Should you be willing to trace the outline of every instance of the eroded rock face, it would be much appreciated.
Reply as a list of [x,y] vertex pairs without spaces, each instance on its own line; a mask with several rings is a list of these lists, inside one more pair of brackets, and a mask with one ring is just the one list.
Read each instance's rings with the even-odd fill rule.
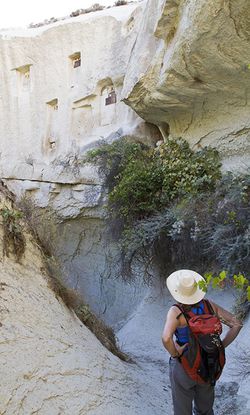
[[[0,344],[0,359],[2,380],[0,391],[0,412],[7,415],[24,414],[156,415],[171,414],[167,356],[160,339],[167,309],[171,303],[165,287],[148,288],[142,285],[125,285],[116,271],[115,255],[117,247],[107,242],[103,227],[105,192],[102,179],[93,166],[81,164],[81,157],[95,143],[127,136],[152,144],[168,134],[185,137],[194,148],[211,144],[219,149],[224,159],[224,167],[237,168],[247,165],[249,158],[249,116],[248,89],[250,73],[249,20],[249,6],[246,1],[198,0],[149,0],[136,5],[122,6],[122,13],[112,9],[89,16],[20,34],[3,33],[0,40],[0,54],[3,70],[0,76],[3,94],[0,99],[1,139],[0,174],[19,197],[25,195],[41,207],[49,206],[56,210],[62,221],[57,246],[64,276],[71,286],[78,289],[94,311],[114,326],[124,325],[118,333],[121,345],[136,358],[138,366],[123,363],[103,349],[94,337],[48,288],[39,251],[30,240],[22,264],[16,264],[10,259],[2,258],[1,271],[2,340]],[[230,370],[234,372],[238,362],[237,345],[229,349],[229,366],[218,386],[217,415],[247,415],[250,410],[248,377],[239,381],[232,378]],[[239,341],[247,348],[248,322]],[[226,306],[233,303],[233,298],[226,296],[223,300]],[[230,401],[224,398],[225,392],[234,398]]]
[[112,239],[107,237],[103,219],[94,217],[83,217],[65,221],[59,225],[58,231],[55,243],[56,250],[55,254],[59,260],[61,265],[62,274],[67,285],[76,289],[81,293],[85,302],[89,304],[90,308],[108,324],[117,329],[121,327],[128,319],[143,299],[149,289],[141,280],[124,283],[120,275],[120,259],[118,247]]
[[122,94],[124,102],[131,106],[141,117],[161,127],[163,134],[169,131],[174,137],[183,136],[195,148],[207,145],[213,145],[219,149],[224,159],[225,168],[239,168],[249,164],[250,136],[249,114],[250,44],[250,33],[249,29],[250,15],[248,2],[243,0],[236,3],[232,1],[211,0],[182,0],[160,1],[149,0],[144,15],[144,21],[137,38],[127,69]]
[[0,58],[2,70],[0,77],[1,94],[0,101],[0,134],[1,138],[0,149],[1,155],[0,172],[1,178],[31,181],[38,186],[40,182],[68,184],[89,183],[89,177],[94,178],[92,169],[77,164],[78,157],[93,144],[120,130],[122,135],[134,133],[139,136],[147,135],[153,137],[154,133],[140,117],[121,101],[120,97],[127,64],[137,34],[143,8],[143,4],[136,3],[125,6],[116,7],[82,15],[76,18],[35,29],[0,31]]
[[[20,263],[16,263],[14,257],[7,258],[2,256],[3,230],[0,224],[1,277],[0,282],[1,331],[0,352],[1,378],[0,397],[0,413],[7,415],[30,415],[35,413],[45,415],[72,414],[76,415],[85,414],[91,415],[112,414],[126,415],[131,414],[139,415],[156,413],[163,414],[166,406],[158,411],[159,401],[161,397],[161,391],[157,390],[157,385],[149,385],[145,378],[145,372],[135,364],[124,363],[107,351],[92,334],[49,288],[40,250],[27,232],[27,227],[23,224],[27,244],[25,254]],[[7,206],[11,209],[11,203],[0,193],[1,202],[0,207]]]

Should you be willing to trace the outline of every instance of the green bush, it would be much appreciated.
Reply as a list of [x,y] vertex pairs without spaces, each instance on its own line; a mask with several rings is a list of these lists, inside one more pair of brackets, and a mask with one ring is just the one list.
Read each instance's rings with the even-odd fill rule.
[[129,163],[133,160],[137,159],[141,153],[148,148],[138,143],[131,143],[124,139],[123,139],[112,142],[112,144],[103,144],[98,147],[94,149],[89,151],[85,160],[85,161],[97,163],[99,167],[100,173],[104,175],[106,179],[106,184],[109,191],[113,190],[113,189],[120,179],[120,175],[127,165]]
[[213,192],[205,192],[179,199],[175,201],[163,211],[136,222],[132,228],[123,232],[121,240],[121,259],[123,275],[132,276],[139,263],[144,269],[144,276],[150,279],[150,271],[153,267],[157,267],[158,271],[163,278],[171,272],[178,268],[193,268],[202,273],[209,271],[216,274],[222,269],[227,271],[229,277],[241,273],[247,277],[250,267],[250,227],[249,223],[250,209],[250,175],[238,176],[229,173],[218,181]]
[[177,140],[169,138],[163,145],[158,148],[164,178],[163,181],[163,193],[165,196],[166,200],[172,200],[178,196],[213,189],[217,180],[221,177],[220,168],[221,164],[219,158],[218,152],[214,149],[210,148],[205,148],[202,150],[195,153],[190,148],[187,142],[182,139]]
[[123,139],[110,144],[105,144],[89,153],[87,161],[94,161],[99,164],[100,170],[106,177],[106,182],[109,192],[109,211],[111,220],[122,217],[125,223],[131,225],[135,220],[142,219],[162,210],[174,200],[188,194],[196,194],[201,191],[212,190],[217,180],[221,177],[219,156],[216,150],[206,148],[196,153],[192,151],[187,143],[181,139],[176,140],[169,138],[165,143],[155,149],[136,143],[132,143]]
[[[129,142],[124,139],[117,141],[110,145],[106,144],[93,151],[89,156],[89,161],[99,162],[100,170],[104,173],[109,191],[108,213],[108,225],[115,230],[119,238],[121,273],[124,279],[143,275],[145,281],[149,283],[156,270],[165,279],[168,274],[179,268],[187,268],[196,269],[203,273],[219,274],[221,270],[226,270],[229,278],[234,281],[235,275],[240,275],[248,281],[247,277],[250,266],[250,227],[249,223],[250,209],[250,172],[240,176],[229,173],[222,175],[220,169],[221,165],[218,152],[210,147],[194,153],[183,139],[168,138],[165,143],[155,149],[136,143]],[[249,299],[249,291],[245,293]],[[215,276],[214,285],[217,280]]]
[[238,314],[245,315],[249,309],[250,289],[249,275],[250,259],[250,171],[241,176],[228,173],[222,176],[220,169],[221,165],[218,152],[210,147],[194,153],[182,138],[176,140],[169,137],[164,144],[154,149],[123,140],[117,141],[110,145],[105,145],[92,152],[92,159],[99,163],[100,169],[105,175],[109,191],[109,227],[119,228],[119,234],[121,274],[124,279],[142,277],[148,284],[156,273],[165,279],[168,274],[179,268],[197,269],[200,273],[208,275],[208,281],[213,287],[225,285],[225,274],[228,282],[243,291],[239,301]]

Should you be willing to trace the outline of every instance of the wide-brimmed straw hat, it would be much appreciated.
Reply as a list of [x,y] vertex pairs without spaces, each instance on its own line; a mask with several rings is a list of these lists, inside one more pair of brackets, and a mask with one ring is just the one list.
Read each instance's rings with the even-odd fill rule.
[[206,293],[196,284],[200,281],[205,281],[203,277],[195,271],[189,270],[183,270],[179,270],[174,272],[166,279],[166,283],[169,290],[174,299],[178,302],[185,304],[195,304],[202,300]]

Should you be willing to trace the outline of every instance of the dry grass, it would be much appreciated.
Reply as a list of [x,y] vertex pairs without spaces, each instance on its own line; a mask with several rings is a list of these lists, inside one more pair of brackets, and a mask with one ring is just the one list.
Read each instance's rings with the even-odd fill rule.
[[21,211],[26,219],[27,223],[29,224],[30,230],[36,240],[38,244],[41,248],[44,255],[49,258],[53,256],[55,249],[54,242],[58,235],[58,226],[59,220],[57,216],[53,210],[48,208],[38,208],[34,205],[30,199],[23,197],[18,203],[18,207]]
[[112,353],[118,357],[122,360],[131,363],[132,359],[126,354],[121,351],[117,345],[117,340],[115,335],[113,329],[105,324],[101,319],[96,317],[94,313],[90,311],[89,306],[83,304],[79,306],[73,311],[75,311],[79,319],[88,327],[101,343]]
[[75,11],[70,14],[70,17],[76,17],[80,15],[92,12],[96,12],[97,11],[102,10],[106,7],[105,6],[98,4],[100,3],[96,3],[94,4],[88,8],[84,9],[79,9]]
[[114,7],[115,6],[127,5],[128,3],[128,1],[126,0],[118,0],[114,3]]
[[112,353],[124,361],[128,362],[132,362],[131,358],[120,350],[117,344],[117,340],[114,332],[112,328],[108,326],[90,310],[89,306],[84,302],[80,294],[76,290],[66,287],[63,283],[60,277],[60,272],[58,264],[55,258],[51,258],[46,260],[47,269],[45,274],[49,274],[48,285],[53,291],[57,298],[61,298],[66,306],[71,310],[73,310],[83,324],[90,329],[90,330],[102,344],[105,347]]
[[7,207],[3,207],[0,211],[2,217],[3,225],[3,254],[8,257],[13,254],[17,262],[21,262],[22,257],[24,254],[26,246],[26,242],[21,223],[22,216],[21,212],[15,209]]
[[96,3],[89,7],[84,9],[78,9],[72,12],[71,12],[70,16],[66,16],[57,18],[56,17],[52,17],[41,22],[35,23],[30,23],[28,27],[29,28],[36,28],[48,25],[55,22],[67,19],[69,17],[75,17],[92,12],[95,12],[101,10],[123,5],[127,5],[129,3],[134,3],[134,1],[121,0],[117,0],[114,4],[113,6],[108,6],[106,7],[97,3]]

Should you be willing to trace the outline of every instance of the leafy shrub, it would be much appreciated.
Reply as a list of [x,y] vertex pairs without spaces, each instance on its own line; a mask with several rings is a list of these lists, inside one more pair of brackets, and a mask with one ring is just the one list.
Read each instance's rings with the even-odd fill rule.
[[98,4],[100,3],[96,3],[94,4],[90,7],[91,11],[103,10],[105,7],[105,6]]
[[122,217],[125,223],[131,225],[135,220],[142,219],[150,215],[163,210],[172,201],[184,195],[191,194],[196,194],[201,191],[212,190],[216,182],[221,177],[219,156],[216,150],[206,148],[196,153],[191,150],[186,142],[182,139],[176,140],[170,138],[163,144],[155,149],[136,143],[129,142],[124,139],[109,144],[105,144],[89,153],[87,161],[94,161],[99,164],[101,172],[105,173],[107,186],[109,191],[109,208],[111,220]]
[[[78,9],[72,12],[71,11],[70,17],[76,17],[80,15],[92,12],[94,12],[105,9],[105,6],[98,4],[100,3],[96,3],[91,6],[85,9]],[[30,23],[28,26],[28,28],[36,28],[51,24],[52,23],[54,23],[58,21],[64,20],[69,17],[67,16],[59,18],[57,18],[53,17],[49,19],[45,19],[44,21],[36,23]]]
[[100,170],[105,176],[109,193],[108,212],[109,210],[108,223],[113,235],[119,238],[121,274],[124,279],[140,277],[143,275],[144,281],[149,284],[156,272],[165,279],[168,274],[179,268],[198,269],[203,275],[210,270],[210,281],[213,287],[225,285],[224,274],[221,269],[226,270],[227,280],[242,291],[237,300],[236,312],[242,318],[248,313],[250,293],[249,280],[246,276],[250,267],[250,227],[249,223],[250,209],[250,172],[240,176],[227,173],[222,178],[218,151],[207,147],[195,154],[184,140],[169,138],[164,144],[154,149],[134,143],[130,143],[123,139],[110,145],[106,144],[95,150],[89,156],[89,161],[94,161],[99,164]]
[[102,144],[98,147],[88,152],[86,159],[87,162],[93,162],[98,164],[100,173],[104,175],[106,179],[106,184],[109,191],[112,191],[115,186],[120,180],[120,176],[127,165],[129,163],[133,160],[137,159],[142,152],[147,150],[147,147],[142,145],[138,143],[132,143],[123,138],[123,139],[115,141],[111,144]]
[[[164,278],[171,272],[178,268],[198,269],[202,274],[208,271],[219,273],[222,269],[227,271],[229,278],[239,274],[245,278],[250,267],[250,227],[249,223],[250,205],[250,172],[240,176],[228,173],[222,177],[220,170],[220,161],[218,153],[214,149],[206,148],[195,154],[184,140],[168,138],[166,142],[155,149],[128,142],[124,139],[109,145],[104,145],[92,152],[92,160],[99,163],[101,171],[105,174],[109,192],[109,211],[108,224],[114,228],[121,222],[118,234],[120,249],[121,274],[125,279],[143,275],[145,281],[149,283],[156,270]],[[247,292],[241,303],[245,306]]]
[[203,254],[200,242],[193,238],[192,223],[185,223],[179,218],[174,205],[173,206],[142,220],[135,222],[133,227],[124,230],[120,239],[121,265],[121,273],[124,279],[134,278],[138,267],[146,282],[150,282],[156,270],[161,277],[165,279],[167,274],[171,273],[178,268],[196,268],[198,265],[200,269],[205,271],[210,263],[205,255]]
[[213,194],[202,194],[194,200],[189,200],[186,206],[186,211],[182,211],[182,216],[184,220],[193,217],[193,227],[196,220],[197,225],[197,237],[203,247],[204,254],[210,257],[210,261],[216,262],[219,268],[228,270],[231,275],[240,272],[247,274],[250,266],[250,226],[249,222],[250,210],[250,174],[240,175],[235,175],[228,173],[218,182]]
[[131,223],[135,218],[139,219],[144,217],[155,211],[159,208],[159,199],[162,189],[162,172],[160,168],[155,165],[154,159],[150,153],[147,152],[138,154],[137,158],[129,161],[122,172],[119,177],[119,181],[109,195],[109,202],[110,214],[116,216],[122,216],[126,221]]
[[172,200],[176,197],[190,193],[194,194],[199,192],[213,189],[217,180],[221,177],[220,168],[221,165],[218,152],[214,149],[210,148],[205,148],[197,152],[193,152],[190,148],[187,142],[182,139],[176,140],[172,138],[168,138],[167,141],[158,148],[159,155],[164,178],[163,179],[163,194],[167,201]]
[[247,277],[250,266],[250,232],[249,227],[250,205],[250,175],[238,176],[228,173],[218,182],[213,192],[204,192],[191,197],[178,199],[163,211],[135,223],[133,228],[123,232],[121,242],[121,253],[122,273],[128,277],[133,275],[133,270],[140,264],[144,270],[144,276],[150,278],[150,270],[156,266],[160,274],[165,278],[167,274],[178,268],[194,268],[203,273],[207,271],[217,273],[222,269],[227,270],[229,277],[241,273]]

